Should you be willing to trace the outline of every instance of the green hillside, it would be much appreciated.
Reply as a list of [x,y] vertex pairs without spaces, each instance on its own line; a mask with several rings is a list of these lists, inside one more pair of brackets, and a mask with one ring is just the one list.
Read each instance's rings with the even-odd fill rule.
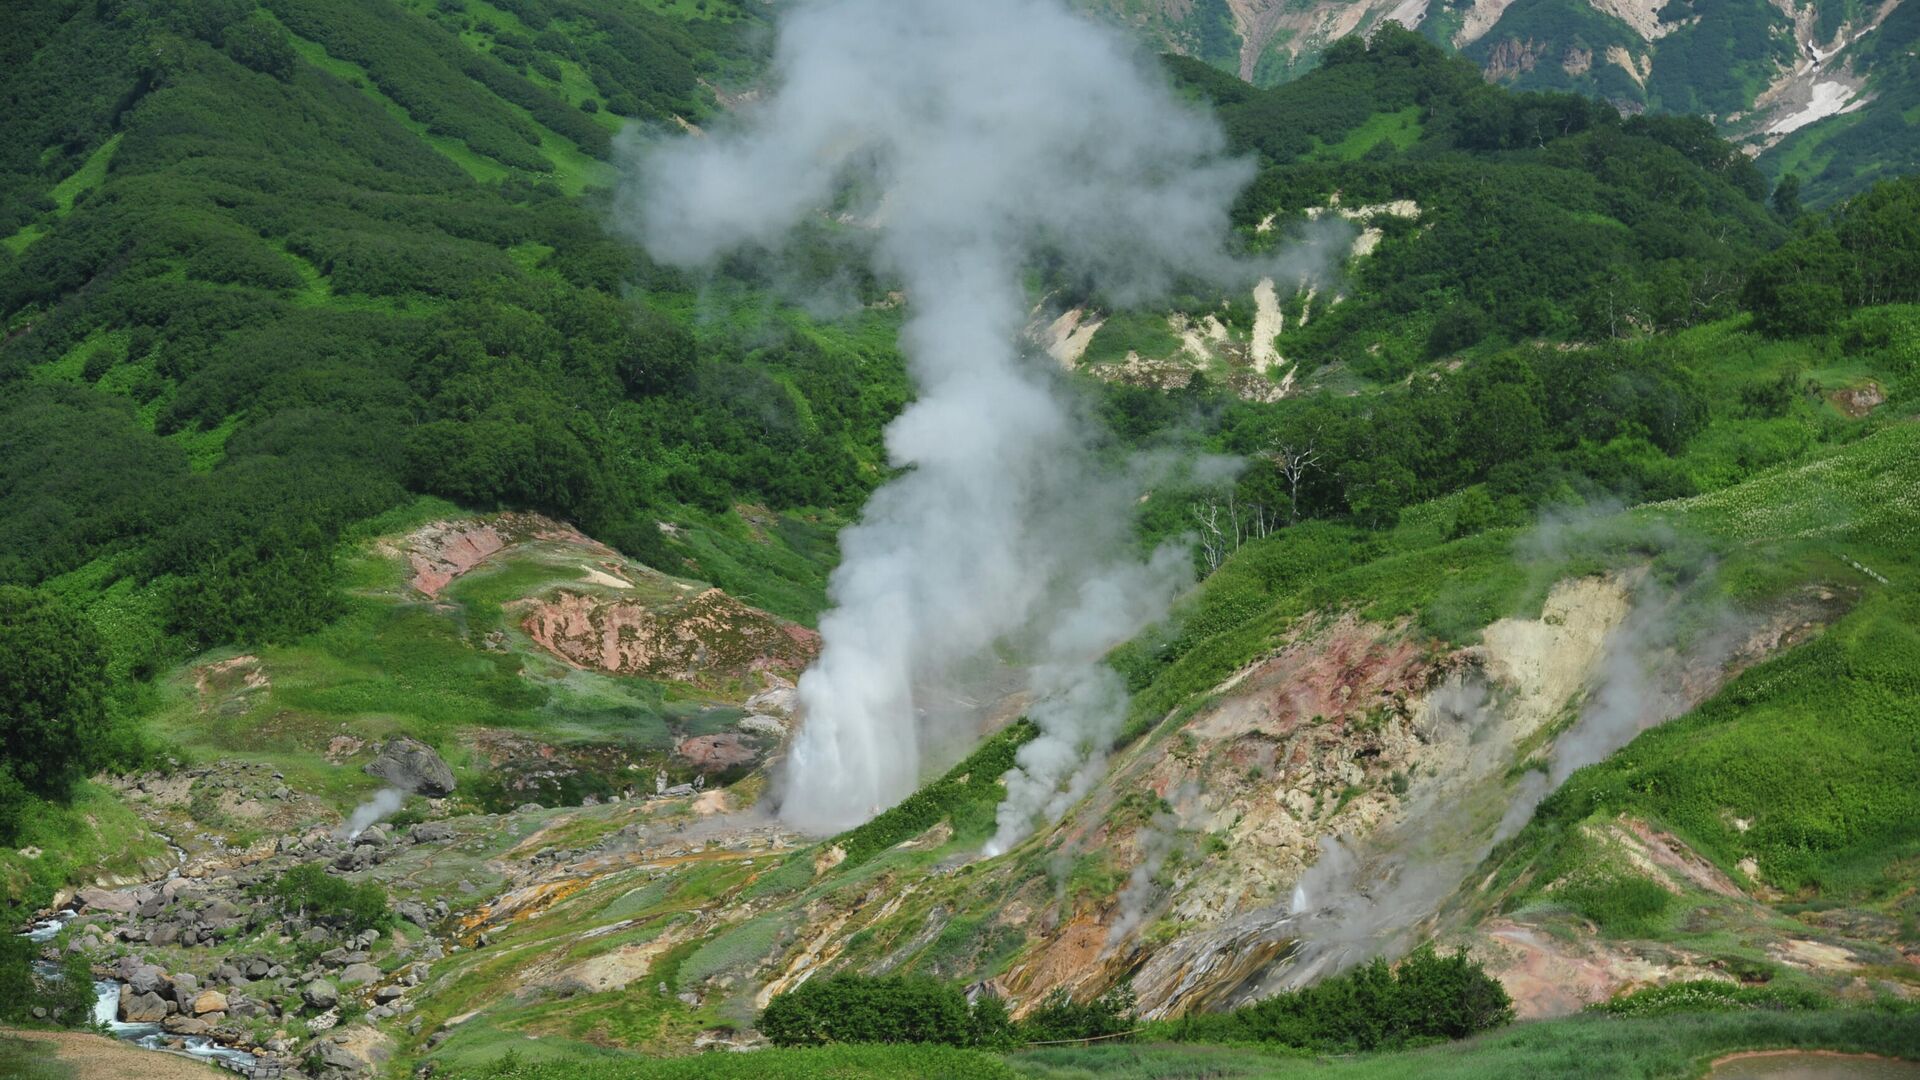
[[[857,260],[858,225],[824,216],[780,259],[737,256],[704,276],[655,266],[631,239],[613,191],[634,139],[695,137],[761,88],[780,7],[747,0],[28,0],[0,48],[0,907],[19,925],[85,887],[178,880],[117,912],[101,901],[51,940],[79,985],[167,968],[173,1027],[327,1076],[783,1076],[1698,1076],[1722,1053],[1795,1046],[1916,1057],[1920,760],[1920,183],[1885,125],[1902,92],[1883,64],[1875,108],[1793,135],[1756,163],[1700,117],[1617,111],[1617,67],[1503,86],[1415,30],[1341,38],[1289,83],[1261,88],[1220,72],[1245,46],[1227,4],[1198,3],[1165,73],[1256,167],[1232,214],[1234,253],[1259,257],[1321,229],[1342,244],[1327,276],[1230,290],[1190,281],[1159,303],[1113,297],[1046,262],[1028,268],[1028,352],[1102,428],[1097,457],[1241,463],[1200,480],[1139,482],[1134,537],[1188,547],[1198,582],[1168,617],[1106,657],[1133,697],[1099,784],[1007,854],[982,856],[1015,754],[1036,734],[1019,699],[961,703],[996,719],[930,758],[916,794],[835,838],[797,835],[769,812],[795,716],[782,694],[816,654],[837,535],[890,473],[883,432],[913,393],[896,338],[912,298]],[[1317,954],[1285,905],[1333,839],[1443,878],[1391,930],[1469,957],[1431,960],[1485,998],[1472,1017],[1437,1016],[1435,967],[1364,965],[1236,1012]],[[1674,81],[1657,66],[1644,99],[1672,112],[1735,109],[1781,43],[1744,7],[1674,29],[1661,48],[1715,74]],[[1670,710],[1494,834],[1602,699],[1629,635],[1647,671],[1672,677]],[[926,1005],[888,1046],[757,1049],[768,1002],[843,974],[875,1031],[903,997]],[[82,1020],[15,937],[0,957],[0,1023]],[[1521,0],[1498,26],[1578,31],[1597,54],[1616,32],[1587,8]],[[365,832],[397,751],[414,745],[447,773]],[[1456,691],[1489,719],[1467,753],[1428,722]],[[1707,30],[1740,15],[1767,41],[1721,65]],[[204,1031],[175,997],[222,985]],[[1906,5],[1876,30],[1875,49],[1905,41]],[[1805,201],[1777,195],[1769,172],[1803,175]]]

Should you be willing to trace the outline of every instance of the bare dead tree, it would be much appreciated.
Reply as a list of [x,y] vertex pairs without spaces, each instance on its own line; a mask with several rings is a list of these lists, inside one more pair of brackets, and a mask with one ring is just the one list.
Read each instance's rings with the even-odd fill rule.
[[1220,522],[1220,505],[1215,501],[1209,499],[1206,503],[1193,505],[1192,511],[1201,528],[1200,539],[1209,574],[1217,570],[1227,554],[1225,534]]
[[1276,467],[1288,484],[1290,507],[1289,524],[1296,524],[1298,520],[1298,489],[1308,473],[1320,465],[1321,454],[1316,445],[1310,442],[1303,447],[1290,444],[1281,447],[1273,454]]

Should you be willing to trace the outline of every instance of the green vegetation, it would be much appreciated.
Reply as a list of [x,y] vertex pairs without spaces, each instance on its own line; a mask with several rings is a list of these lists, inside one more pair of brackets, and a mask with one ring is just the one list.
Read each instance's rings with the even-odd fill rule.
[[1236,221],[1248,227],[1273,213],[1278,236],[1335,197],[1349,209],[1410,199],[1420,209],[1417,221],[1385,214],[1369,221],[1384,232],[1375,252],[1356,264],[1346,301],[1289,324],[1279,349],[1311,367],[1339,364],[1370,380],[1398,380],[1434,356],[1457,353],[1483,340],[1604,339],[1691,326],[1732,314],[1738,284],[1748,262],[1779,242],[1783,227],[1761,203],[1769,186],[1755,167],[1701,119],[1666,116],[1623,117],[1613,107],[1571,94],[1512,93],[1487,85],[1477,68],[1411,32],[1386,23],[1366,42],[1351,36],[1328,47],[1317,70],[1289,85],[1258,91],[1193,61],[1171,60],[1175,75],[1213,102],[1234,146],[1257,154],[1265,167],[1236,208]]
[[1850,310],[1872,305],[1911,304],[1920,301],[1920,176],[1884,183],[1840,206],[1825,223],[1803,219],[1803,226],[1792,240],[1756,264],[1745,285],[1744,302],[1754,313],[1757,327],[1774,336],[1818,334],[1832,330]]
[[1098,1040],[1103,1041],[1127,1037],[1137,1029],[1136,998],[1130,986],[1121,984],[1090,1000],[1077,1002],[1063,989],[1055,989],[1015,1026],[1016,1040],[1029,1044]]
[[1592,1015],[1552,1021],[1517,1024],[1480,1037],[1417,1050],[1331,1059],[1303,1059],[1296,1055],[1219,1047],[1054,1048],[1025,1051],[1008,1059],[1023,1075],[1048,1080],[1183,1078],[1192,1077],[1324,1078],[1328,1080],[1535,1080],[1542,1077],[1594,1080],[1692,1078],[1717,1056],[1754,1048],[1809,1048],[1920,1058],[1920,1032],[1909,1014],[1862,1008],[1815,1012],[1738,1011],[1628,1019]]
[[1392,966],[1379,957],[1349,973],[1330,978],[1303,990],[1281,993],[1229,1012],[1193,1014],[1151,1026],[1145,1037],[1180,1041],[1272,1044],[1331,1053],[1392,1049],[1445,1039],[1462,1039],[1504,1025],[1513,1019],[1512,1003],[1502,985],[1463,952],[1444,957],[1427,945]]
[[775,995],[757,1021],[758,1028],[778,1047],[820,1046],[830,1043],[929,1044],[996,1049],[1011,1045],[1016,1038],[1004,1004],[988,994],[970,1004],[959,986],[924,977],[838,975],[809,981],[795,990]]
[[[1784,890],[1828,897],[1868,899],[1905,888],[1906,874],[1895,865],[1915,850],[1920,793],[1902,779],[1920,766],[1910,734],[1920,722],[1920,636],[1914,630],[1920,606],[1896,593],[1870,595],[1852,613],[1814,641],[1749,670],[1701,708],[1642,736],[1612,759],[1577,773],[1542,805],[1532,825],[1516,840],[1516,853],[1541,860],[1540,884],[1554,880],[1583,861],[1582,823],[1630,813],[1662,822],[1723,868],[1752,858],[1760,881]],[[1598,904],[1632,929],[1654,912],[1613,888],[1573,896],[1573,905]]]
[[451,1080],[902,1080],[1014,1080],[1019,1074],[998,1058],[980,1052],[937,1046],[847,1046],[765,1051],[748,1054],[713,1053],[673,1059],[610,1057],[603,1059],[569,1057],[535,1063],[510,1056],[481,1067],[447,1072]]
[[1689,1013],[1753,1010],[1818,1010],[1834,1008],[1833,998],[1811,991],[1765,986],[1744,986],[1716,980],[1697,980],[1668,984],[1623,995],[1593,1006],[1595,1010],[1616,1016],[1631,1017],[1650,1017]]
[[716,1053],[666,1060],[605,1053],[534,1060],[517,1056],[445,1072],[455,1080],[670,1080],[733,1076],[787,1080],[893,1080],[898,1077],[962,1080],[1029,1077],[1039,1080],[1189,1080],[1193,1077],[1354,1080],[1527,1080],[1548,1076],[1584,1080],[1677,1080],[1697,1076],[1706,1063],[1723,1054],[1754,1048],[1816,1049],[1920,1058],[1920,1034],[1909,1013],[1860,1008],[1816,1011],[1736,1010],[1644,1017],[1585,1016],[1511,1026],[1495,1033],[1424,1049],[1312,1059],[1291,1051],[1237,1047],[1136,1043],[1029,1049],[1003,1056],[937,1046],[847,1045],[738,1054]]
[[108,670],[102,637],[88,620],[48,593],[0,585],[0,842],[16,842],[30,818],[46,803],[66,804],[78,783],[93,770],[108,764],[131,765],[138,753],[109,716]]
[[10,1035],[0,1034],[0,1074],[22,1080],[74,1080],[75,1075],[72,1068],[48,1054],[44,1045]]
[[[0,491],[0,582],[34,584],[84,573],[69,597],[97,620],[115,619],[110,664],[143,679],[210,645],[293,641],[342,614],[335,550],[354,526],[430,491],[481,509],[508,504],[562,515],[636,554],[803,616],[818,610],[833,549],[820,539],[883,476],[880,429],[905,399],[905,376],[891,346],[897,314],[879,310],[832,324],[764,303],[766,282],[749,266],[696,296],[691,284],[649,266],[604,232],[605,193],[576,197],[584,161],[604,184],[610,129],[554,95],[578,79],[613,111],[663,122],[706,115],[710,84],[754,61],[754,10],[720,0],[675,14],[536,0],[476,20],[460,6],[202,3],[81,8],[51,0],[21,10],[9,37],[7,155],[0,163],[0,232],[32,227],[38,239],[0,262]],[[764,506],[776,529],[743,528],[734,507]],[[487,162],[481,184],[462,165]]]
[[10,933],[0,937],[0,1022],[11,1023],[43,1022],[64,1027],[87,1027],[93,1024],[94,993],[92,972],[86,958],[76,955],[67,955],[58,966],[57,975],[43,975],[32,966],[38,946],[21,936]]
[[283,914],[300,916],[330,926],[348,935],[388,926],[392,920],[387,893],[376,881],[351,883],[329,874],[322,863],[306,863],[282,873],[278,878],[255,887],[255,895],[272,902]]
[[993,833],[996,809],[1004,794],[1000,779],[1014,766],[1016,751],[1039,732],[1023,720],[994,735],[937,781],[928,784],[870,821],[836,837],[834,843],[845,852],[844,868],[855,868],[890,847],[913,838],[944,821],[951,823],[956,841],[981,841]]

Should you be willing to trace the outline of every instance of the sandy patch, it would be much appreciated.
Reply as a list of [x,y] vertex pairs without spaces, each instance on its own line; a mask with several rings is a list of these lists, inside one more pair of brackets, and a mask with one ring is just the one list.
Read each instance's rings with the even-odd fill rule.
[[1768,950],[1780,961],[1811,970],[1832,973],[1843,973],[1855,969],[1858,964],[1853,954],[1843,947],[1805,939],[1789,939]]
[[567,969],[556,979],[557,983],[578,985],[589,992],[619,990],[648,974],[655,959],[679,943],[669,935],[645,943],[621,946],[607,953],[592,957]]
[[583,566],[583,580],[589,583],[620,589],[633,589],[632,583],[603,570],[592,566]]
[[1560,582],[1551,590],[1539,620],[1502,619],[1482,632],[1488,672],[1518,693],[1508,714],[1519,732],[1530,732],[1554,717],[1585,686],[1603,655],[1608,634],[1626,617],[1630,604],[1626,588],[1615,578],[1590,577]]
[[1624,991],[1685,979],[1714,978],[1725,980],[1725,976],[1710,969],[1664,963],[1628,953],[1609,952],[1595,945],[1566,943],[1532,926],[1498,918],[1487,924],[1484,933],[1497,953],[1488,967],[1513,997],[1517,1016],[1523,1020],[1568,1015]]
[[17,1031],[7,1033],[31,1043],[44,1045],[63,1064],[73,1069],[77,1080],[125,1080],[131,1076],[143,1080],[216,1080],[231,1074],[181,1055],[144,1050],[105,1036],[74,1032]]
[[1282,360],[1274,340],[1283,331],[1284,321],[1273,278],[1261,278],[1252,291],[1256,307],[1251,346],[1251,360],[1255,372],[1263,373]]
[[1042,333],[1041,344],[1050,357],[1067,369],[1075,367],[1084,355],[1095,334],[1104,323],[1103,318],[1089,316],[1085,308],[1076,308],[1063,313],[1047,326]]

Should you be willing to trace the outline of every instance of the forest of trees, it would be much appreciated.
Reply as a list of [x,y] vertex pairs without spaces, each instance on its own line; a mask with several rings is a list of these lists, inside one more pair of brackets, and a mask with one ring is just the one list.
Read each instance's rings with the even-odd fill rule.
[[[124,688],[216,644],[290,640],[324,625],[340,610],[335,551],[357,526],[427,493],[476,509],[520,507],[564,517],[642,560],[677,571],[690,553],[657,522],[703,520],[750,502],[778,512],[852,515],[887,471],[881,431],[909,394],[884,283],[846,268],[833,226],[819,228],[794,256],[809,276],[848,283],[841,316],[815,316],[784,302],[776,270],[744,259],[699,282],[658,268],[608,229],[611,137],[625,118],[700,120],[716,105],[702,82],[762,61],[757,6],[715,0],[687,18],[568,0],[512,0],[512,22],[473,19],[459,5],[381,6],[376,20],[337,0],[139,0],[103,5],[33,0],[1,40],[0,263],[0,585],[50,589],[79,613],[112,591],[114,632],[76,664]],[[1410,504],[1471,488],[1457,528],[1493,525],[1570,493],[1638,499],[1687,494],[1691,481],[1671,464],[1707,422],[1707,398],[1684,354],[1662,347],[1660,334],[1748,312],[1766,334],[1827,333],[1851,307],[1917,299],[1916,181],[1891,181],[1826,215],[1801,210],[1699,119],[1632,116],[1576,95],[1509,93],[1415,34],[1392,29],[1337,44],[1310,77],[1263,92],[1189,60],[1168,59],[1176,83],[1213,104],[1233,144],[1262,165],[1235,213],[1254,247],[1253,223],[1275,213],[1281,232],[1327,202],[1416,201],[1418,220],[1385,220],[1382,244],[1286,346],[1315,364],[1340,366],[1366,391],[1252,405],[1200,380],[1181,392],[1085,386],[1121,449],[1178,440],[1253,463],[1231,491],[1146,508],[1148,537],[1197,532],[1209,564],[1246,534],[1317,517],[1382,528]],[[6,592],[7,619],[59,619],[39,593]],[[1364,140],[1379,118],[1405,114],[1415,138]],[[24,762],[0,784],[57,794]],[[1116,322],[1153,337],[1152,317]],[[1048,282],[1068,299],[1085,283]]]

